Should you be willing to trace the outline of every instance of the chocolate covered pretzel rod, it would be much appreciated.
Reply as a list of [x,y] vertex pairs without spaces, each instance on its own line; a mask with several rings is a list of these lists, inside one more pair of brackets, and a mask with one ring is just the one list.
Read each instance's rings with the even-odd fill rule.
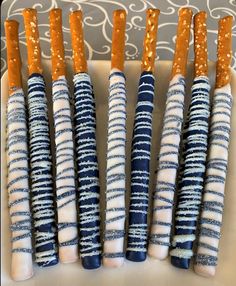
[[149,191],[149,180],[150,172],[149,168],[150,162],[150,155],[152,132],[152,117],[154,93],[154,81],[155,79],[153,74],[156,51],[156,45],[158,22],[158,18],[160,11],[157,9],[148,9],[146,13],[146,30],[144,39],[144,43],[142,65],[142,72],[140,78],[134,125],[133,134],[131,158],[131,192],[129,212],[129,217],[128,240],[126,256],[129,260],[138,262],[146,260],[147,244],[147,218]]
[[72,44],[74,68],[75,73],[74,78],[75,116],[74,114],[76,149],[76,159],[78,172],[79,186],[79,208],[80,240],[80,253],[83,267],[87,269],[94,269],[100,267],[101,263],[100,223],[99,194],[100,196],[98,165],[96,147],[96,124],[95,101],[90,77],[87,72],[87,64],[84,45],[82,22],[82,11],[75,11],[70,14],[70,25],[72,40]]
[[194,269],[197,274],[207,277],[215,275],[218,258],[218,252],[223,212],[224,202],[224,193],[228,159],[228,153],[230,137],[230,122],[232,107],[232,102],[233,98],[231,92],[230,81],[231,73],[230,66],[232,54],[232,16],[228,16],[219,20],[218,39],[216,74],[216,82],[213,100],[211,116],[209,149],[204,190],[203,203],[203,207],[200,220],[200,231],[197,252]]
[[7,106],[7,165],[8,169],[7,186],[9,198],[9,212],[11,220],[11,229],[12,233],[11,238],[12,244],[11,248],[12,252],[11,259],[11,276],[14,281],[21,281],[30,278],[33,274],[32,252],[31,233],[31,218],[29,198],[30,193],[29,184],[28,150],[27,137],[27,124],[25,103],[25,99],[21,82],[21,63],[19,47],[18,31],[19,23],[13,20],[5,20],[5,29],[7,49],[8,76],[9,88],[9,96]]
[[35,9],[24,9],[23,14],[25,27],[28,56],[28,68],[29,72],[28,87],[29,128],[30,160],[30,164],[31,170],[30,175],[31,179],[33,219],[34,221],[35,255],[37,264],[44,267],[54,265],[58,262],[56,244],[56,231],[54,206],[53,197],[53,190],[52,167],[50,144],[49,128],[47,106],[47,102],[45,90],[45,83],[42,75],[41,58],[41,52],[39,42],[39,36],[37,24],[37,13]]
[[172,222],[172,215],[173,203],[177,170],[179,165],[179,148],[183,119],[184,100],[185,90],[185,75],[189,44],[190,30],[192,15],[192,11],[188,8],[183,8],[179,10],[179,17],[175,52],[172,70],[172,76],[167,94],[166,108],[164,117],[159,158],[159,164],[157,178],[156,189],[154,193],[153,214],[153,218],[150,238],[148,251],[149,255],[159,259],[163,259],[167,257],[170,243],[170,234]]
[[175,232],[172,241],[171,262],[174,266],[185,269],[189,268],[190,260],[193,255],[192,247],[196,237],[196,230],[203,189],[208,141],[208,124],[210,112],[209,98],[210,84],[207,75],[208,68],[207,49],[207,35],[206,20],[207,16],[206,12],[202,11],[194,15],[194,42],[195,60],[194,64],[195,68],[195,76],[191,90],[192,96],[187,118],[183,134],[183,146],[182,159],[179,176],[177,205],[175,215]]
[[124,66],[125,29],[126,19],[126,14],[124,10],[116,10],[113,14],[113,25],[112,44],[110,81],[109,93],[108,124],[107,155],[106,184],[106,212],[104,245],[103,264],[109,267],[117,267],[122,265],[124,260],[124,233],[125,223],[125,154],[126,132],[126,100],[125,77],[123,72]]
[[65,62],[62,27],[62,13],[61,9],[52,9],[49,14],[50,24],[51,48],[52,72],[52,77],[53,81],[52,85],[53,103],[53,111],[55,134],[56,158],[56,183],[57,205],[58,229],[59,253],[60,262],[67,263],[76,261],[78,257],[78,230],[77,221],[76,198],[75,177],[74,154],[74,148],[71,111],[70,106],[70,96],[67,81],[65,75],[66,67]]

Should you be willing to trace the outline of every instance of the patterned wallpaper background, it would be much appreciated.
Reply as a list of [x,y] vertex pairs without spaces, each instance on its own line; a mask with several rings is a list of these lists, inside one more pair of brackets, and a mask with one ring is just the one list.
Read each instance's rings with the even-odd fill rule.
[[[233,58],[232,65],[236,70],[236,0],[155,0],[151,1],[137,0],[121,0],[117,1],[111,0],[39,0],[35,1],[31,0],[3,0],[1,8],[1,72],[6,71],[6,42],[4,30],[4,20],[7,18],[16,20],[20,22],[19,35],[21,52],[23,60],[27,59],[26,52],[25,34],[23,25],[22,10],[26,7],[32,7],[38,9],[38,18],[42,52],[43,58],[50,59],[50,44],[48,14],[49,10],[53,8],[58,7],[63,9],[63,27],[66,58],[71,58],[71,42],[68,16],[70,11],[82,8],[84,16],[84,25],[85,41],[88,59],[101,60],[105,59],[109,61],[110,57],[112,30],[112,11],[115,9],[125,9],[127,13],[126,46],[126,60],[137,60],[141,59],[142,51],[142,44],[145,28],[145,9],[155,7],[160,9],[161,13],[159,17],[159,27],[157,47],[157,59],[164,60],[172,60],[173,56],[176,30],[178,15],[178,9],[183,6],[191,7],[194,13],[204,9],[208,14],[208,39],[209,59],[214,61],[216,58],[216,45],[218,21],[222,16],[231,15],[234,17],[233,31]],[[193,60],[193,32],[192,30],[189,60]]]

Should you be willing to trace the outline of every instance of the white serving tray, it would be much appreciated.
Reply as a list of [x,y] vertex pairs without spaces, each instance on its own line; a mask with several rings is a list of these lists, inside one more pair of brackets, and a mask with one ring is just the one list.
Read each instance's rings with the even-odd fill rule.
[[[236,285],[236,273],[235,269],[236,259],[236,146],[236,103],[233,107],[228,173],[226,187],[225,208],[223,220],[222,236],[220,244],[219,263],[216,276],[210,279],[201,277],[195,274],[192,267],[188,270],[177,269],[171,265],[169,260],[159,261],[149,258],[145,262],[137,263],[126,261],[122,268],[110,269],[102,267],[96,270],[84,270],[79,262],[71,264],[59,264],[51,268],[44,269],[34,266],[34,277],[26,281],[20,282],[15,282],[10,279],[10,240],[7,191],[6,184],[5,126],[6,106],[8,95],[8,88],[7,71],[1,79],[2,86],[1,91],[2,130],[1,134],[2,146],[1,152],[2,158],[1,204],[2,225],[1,229],[2,239],[2,251],[1,255],[2,263],[2,286],[14,285],[35,286],[52,286],[61,285],[72,286],[76,285],[85,286],[101,285],[116,286],[144,286],[186,285],[197,286],[231,286]],[[110,67],[110,61],[90,61],[89,66],[89,72],[93,82],[96,101],[97,129],[97,143],[100,174],[101,196],[101,205],[102,223],[104,219],[105,172],[107,119],[108,79]],[[151,195],[155,185],[155,172],[159,147],[162,121],[171,69],[171,62],[158,61],[155,70],[156,81],[152,147],[150,191]],[[140,74],[140,62],[136,61],[126,62],[125,71],[127,82],[127,195],[128,201],[130,180],[130,151],[135,107],[136,103],[138,83]],[[49,112],[52,113],[51,90],[50,61],[44,61],[43,64],[47,86],[47,93],[49,104]],[[187,72],[186,108],[189,103],[191,85],[193,77],[193,64],[189,62]],[[73,92],[73,80],[72,63],[67,62],[68,72],[67,79]],[[215,63],[209,63],[209,71],[211,84],[213,90],[215,74]],[[232,70],[232,87],[233,95],[236,95],[236,72]],[[27,77],[27,68],[23,66],[23,81],[25,86]]]

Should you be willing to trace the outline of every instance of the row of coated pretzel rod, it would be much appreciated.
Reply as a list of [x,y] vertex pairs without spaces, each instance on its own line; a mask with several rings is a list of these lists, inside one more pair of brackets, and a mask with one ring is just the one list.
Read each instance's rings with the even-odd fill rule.
[[[79,252],[84,269],[94,269],[100,267],[102,258],[106,267],[118,267],[124,263],[125,213],[125,183],[126,97],[124,67],[126,14],[124,10],[114,10],[108,107],[107,159],[106,178],[106,214],[103,246],[101,244],[100,231],[99,180],[95,133],[96,127],[95,104],[91,80],[89,76],[85,52],[81,11],[74,11],[69,15],[74,68],[74,119],[71,118],[70,98],[66,76],[66,67],[63,41],[61,9],[52,9],[49,13],[51,45],[53,114],[55,137],[56,175],[56,211],[54,205],[53,180],[47,104],[36,9],[25,9],[23,13],[28,54],[28,96],[24,95],[22,88],[21,67],[18,34],[18,22],[11,20],[5,21],[9,86],[7,146],[8,162],[8,186],[12,236],[12,258],[11,275],[14,280],[25,280],[33,275],[32,252],[38,265],[44,267],[58,264],[58,253],[61,263],[76,262]],[[209,92],[206,13],[202,11],[194,15],[194,78],[191,101],[183,131],[181,161],[179,162],[185,91],[185,80],[192,16],[192,12],[188,7],[179,10],[179,17],[175,51],[163,122],[156,186],[153,198],[153,215],[150,234],[147,227],[150,157],[152,130],[152,117],[155,79],[154,75],[159,9],[147,9],[142,62],[133,134],[131,161],[131,186],[127,240],[126,258],[132,261],[144,261],[147,254],[161,260],[167,257],[171,246],[171,263],[180,268],[189,268],[198,221],[200,232],[194,267],[196,272],[204,276],[213,276],[215,271],[222,218],[224,189],[227,163],[232,97],[230,87],[231,40],[232,16],[220,19],[219,24],[215,89],[210,120]],[[177,196],[176,204],[174,234],[171,239],[172,217],[175,192]],[[25,97],[28,101],[28,117],[25,105]],[[78,197],[79,224],[77,220],[77,199]],[[32,234],[34,239],[34,251],[31,239]],[[75,173],[75,163],[78,171],[78,177]],[[78,179],[78,192],[75,188]],[[32,231],[31,220],[34,226]]]

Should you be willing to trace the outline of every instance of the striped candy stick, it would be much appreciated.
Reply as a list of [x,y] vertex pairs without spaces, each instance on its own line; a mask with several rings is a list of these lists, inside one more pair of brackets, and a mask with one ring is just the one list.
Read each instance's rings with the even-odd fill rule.
[[218,40],[216,74],[216,82],[212,106],[210,129],[209,148],[204,189],[203,206],[200,221],[200,231],[197,251],[194,268],[195,272],[200,275],[209,277],[215,275],[218,258],[218,252],[222,219],[224,203],[224,192],[227,169],[230,134],[230,122],[232,107],[232,102],[233,98],[231,92],[230,82],[231,72],[230,68],[232,53],[232,16],[228,16],[219,20]]
[[147,9],[146,20],[146,32],[144,40],[144,46],[142,64],[142,71],[139,84],[138,97],[136,109],[132,143],[131,164],[131,192],[129,212],[129,221],[128,240],[126,256],[129,260],[138,262],[146,260],[147,242],[147,217],[148,205],[149,179],[150,173],[149,169],[152,132],[152,116],[154,92],[154,81],[155,79],[153,74],[156,51],[156,44],[159,10],[155,9]]
[[79,201],[80,247],[80,253],[83,267],[87,269],[94,269],[100,267],[101,263],[100,223],[99,194],[100,196],[98,165],[96,147],[96,124],[95,101],[90,77],[87,72],[87,64],[84,46],[82,23],[82,11],[75,11],[70,14],[70,26],[72,38],[72,44],[74,67],[74,85],[75,107],[75,113],[74,117],[75,123],[76,155],[76,159],[78,171],[79,187]]
[[111,65],[109,93],[108,126],[107,153],[106,185],[106,211],[105,230],[104,245],[103,264],[108,267],[117,267],[122,265],[124,261],[124,245],[125,209],[125,154],[126,132],[126,98],[125,77],[123,72],[124,68],[125,31],[126,18],[126,14],[124,10],[116,10],[113,14],[113,27],[112,42]]
[[56,183],[57,205],[58,229],[59,253],[60,262],[69,263],[76,261],[78,258],[78,233],[77,218],[76,199],[75,176],[74,153],[74,145],[73,138],[72,121],[70,105],[70,96],[67,81],[65,76],[66,70],[64,55],[64,50],[62,28],[62,13],[61,9],[52,9],[49,14],[50,24],[51,47],[52,67],[52,77],[53,81],[52,85],[53,103],[53,111],[55,134],[56,158]]
[[27,126],[25,102],[24,94],[22,89],[21,76],[21,63],[19,47],[18,31],[19,23],[13,20],[5,20],[5,29],[7,49],[8,74],[9,90],[9,96],[7,106],[7,149],[8,183],[7,185],[9,197],[9,211],[11,220],[12,242],[11,276],[14,281],[21,281],[30,278],[33,274],[32,252],[31,231],[31,218],[29,198],[30,191],[29,186],[28,150],[27,141]]
[[183,119],[184,100],[185,90],[185,77],[189,43],[190,30],[192,15],[192,11],[188,8],[183,8],[179,10],[179,18],[175,52],[172,70],[172,77],[167,94],[166,108],[163,123],[163,127],[161,141],[161,147],[159,157],[159,164],[157,178],[156,189],[154,193],[153,212],[153,217],[150,237],[148,250],[148,254],[153,257],[159,259],[164,259],[168,256],[168,252],[170,243],[170,236],[172,221],[172,217],[173,203],[177,170],[179,165],[179,148]]
[[58,263],[56,243],[56,233],[55,216],[53,198],[53,190],[52,167],[50,146],[49,127],[47,109],[47,103],[45,91],[45,83],[42,75],[41,56],[41,52],[39,42],[39,35],[37,25],[37,17],[36,10],[32,9],[25,9],[23,12],[25,26],[28,57],[28,67],[29,71],[28,88],[29,127],[30,157],[32,196],[32,205],[34,224],[35,246],[35,254],[37,265],[44,267],[54,265]]
[[195,62],[195,77],[193,82],[191,103],[189,108],[185,131],[183,137],[183,160],[179,177],[178,194],[177,204],[175,216],[175,233],[172,240],[172,244],[173,248],[170,253],[172,257],[171,262],[174,266],[185,269],[189,268],[190,260],[193,255],[192,247],[196,237],[196,230],[203,189],[208,140],[208,122],[210,113],[209,94],[210,87],[209,80],[207,76],[208,71],[207,50],[207,43],[206,12],[201,11],[194,16],[194,40]]

